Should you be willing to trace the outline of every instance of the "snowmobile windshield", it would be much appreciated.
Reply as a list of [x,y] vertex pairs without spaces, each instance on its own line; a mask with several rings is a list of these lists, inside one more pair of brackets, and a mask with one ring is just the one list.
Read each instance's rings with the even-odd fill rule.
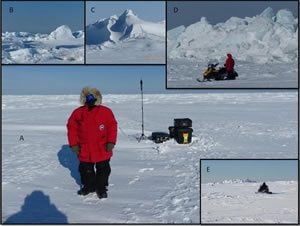
[[215,64],[208,64],[208,68],[214,68],[219,64],[217,63]]
[[208,62],[208,66],[210,64],[215,65],[219,64],[219,61],[216,59],[209,59]]

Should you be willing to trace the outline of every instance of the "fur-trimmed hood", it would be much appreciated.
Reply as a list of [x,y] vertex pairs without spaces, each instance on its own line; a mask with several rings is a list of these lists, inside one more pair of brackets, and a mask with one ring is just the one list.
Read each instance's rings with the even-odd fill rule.
[[95,103],[95,105],[101,105],[102,103],[102,95],[100,91],[96,88],[88,87],[84,87],[81,92],[80,97],[80,103],[83,105],[85,105],[86,100],[86,96],[90,94],[94,95],[94,97],[98,100]]
[[229,53],[227,53],[227,57],[230,58],[232,58],[232,55]]

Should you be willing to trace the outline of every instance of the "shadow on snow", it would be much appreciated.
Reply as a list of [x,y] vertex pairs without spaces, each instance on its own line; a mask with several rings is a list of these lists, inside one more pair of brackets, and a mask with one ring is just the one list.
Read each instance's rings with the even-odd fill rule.
[[36,190],[31,193],[31,194],[26,196],[23,204],[20,211],[10,216],[3,224],[46,224],[53,223],[68,224],[67,216],[58,210],[55,205],[50,202],[50,198],[41,191]]
[[71,177],[72,177],[79,186],[81,185],[80,175],[78,170],[79,164],[79,160],[78,160],[76,155],[72,152],[69,146],[70,145],[62,145],[62,146],[57,155],[60,163],[62,166],[69,169]]

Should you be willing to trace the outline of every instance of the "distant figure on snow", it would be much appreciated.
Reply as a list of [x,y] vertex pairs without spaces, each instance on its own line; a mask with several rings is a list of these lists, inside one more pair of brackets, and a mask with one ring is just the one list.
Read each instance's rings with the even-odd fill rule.
[[98,199],[107,198],[107,193],[108,181],[111,170],[109,162],[113,154],[112,151],[116,143],[117,135],[117,122],[112,111],[108,108],[101,105],[102,101],[102,96],[99,90],[95,88],[86,87],[82,89],[80,99],[82,106],[74,110],[67,122],[68,136],[69,147],[76,153],[80,162],[79,166],[79,170],[81,178],[81,182],[83,186],[78,192],[79,195],[86,195],[96,191]]
[[224,65],[225,68],[227,73],[227,78],[225,79],[235,79],[236,76],[234,74],[234,70],[235,62],[230,53],[227,53],[227,58]]
[[272,192],[270,192],[268,187],[264,181],[263,184],[259,187],[258,191],[259,193],[263,193],[272,194]]

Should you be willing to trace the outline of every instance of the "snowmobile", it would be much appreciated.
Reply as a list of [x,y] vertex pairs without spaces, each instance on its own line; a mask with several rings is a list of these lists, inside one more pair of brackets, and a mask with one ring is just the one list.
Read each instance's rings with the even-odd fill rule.
[[236,71],[233,71],[233,73],[227,73],[226,69],[224,67],[216,68],[219,63],[214,64],[210,63],[209,63],[206,70],[204,71],[203,75],[203,79],[197,79],[197,81],[202,82],[214,80],[235,80],[236,77],[238,77],[238,75]]
[[260,186],[257,192],[255,193],[262,193],[273,194],[273,193],[269,191],[269,189],[268,184],[267,186],[265,182],[261,185]]

